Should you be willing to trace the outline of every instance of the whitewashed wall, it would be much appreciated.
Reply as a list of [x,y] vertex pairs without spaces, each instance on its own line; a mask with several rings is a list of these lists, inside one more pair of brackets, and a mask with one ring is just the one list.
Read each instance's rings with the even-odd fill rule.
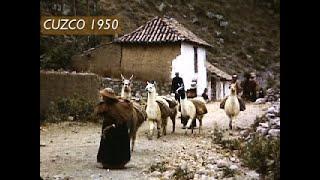
[[180,76],[181,78],[182,76],[185,86],[185,88],[188,89],[191,87],[191,83],[193,78],[197,78],[197,94],[200,95],[202,94],[204,90],[207,86],[207,74],[205,66],[206,57],[206,53],[204,48],[199,47],[197,52],[198,56],[198,74],[195,74],[194,69],[194,50],[192,45],[185,43],[181,43],[181,55],[177,56],[172,62],[172,69],[171,78],[175,77],[175,72],[179,72]]
[[216,100],[220,100],[223,99],[223,83],[221,81],[217,81],[216,84]]
[[229,96],[230,94],[230,87],[229,89],[230,85],[230,82],[226,81],[224,81],[225,89],[225,96]]
[[199,47],[197,52],[198,56],[198,75],[197,79],[198,83],[197,90],[197,94],[200,95],[202,94],[204,90],[207,86],[207,71],[205,66],[206,56],[206,52],[204,48]]
[[226,81],[217,81],[216,84],[216,99],[214,100],[221,100],[225,98],[225,97],[230,95],[230,91],[229,86],[230,86],[230,82]]

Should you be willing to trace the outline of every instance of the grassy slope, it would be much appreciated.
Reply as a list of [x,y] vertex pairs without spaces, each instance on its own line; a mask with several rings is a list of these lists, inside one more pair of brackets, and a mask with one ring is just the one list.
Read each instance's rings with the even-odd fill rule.
[[[251,71],[264,72],[269,71],[278,77],[280,72],[279,63],[280,65],[280,17],[266,8],[259,7],[255,7],[247,0],[229,0],[225,1],[201,0],[197,1],[185,0],[147,1],[149,0],[102,0],[101,5],[104,15],[118,15],[122,17],[124,21],[124,33],[130,32],[155,16],[160,16],[167,15],[175,18],[181,23],[201,38],[216,47],[208,50],[207,58],[209,62],[213,63],[223,70],[229,73],[242,73],[245,71]],[[219,26],[219,21],[215,18],[210,18],[205,14],[209,12],[222,15],[229,23],[229,27],[225,28]],[[166,5],[161,12],[158,7],[162,2]],[[223,38],[224,42],[219,44],[219,38]],[[195,16],[199,22],[193,23]],[[216,31],[221,32],[219,37],[216,35]]]

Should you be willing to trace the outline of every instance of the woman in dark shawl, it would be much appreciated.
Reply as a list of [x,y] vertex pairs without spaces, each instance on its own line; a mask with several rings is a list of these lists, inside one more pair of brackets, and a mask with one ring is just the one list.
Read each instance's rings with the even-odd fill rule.
[[97,162],[102,164],[103,168],[110,169],[120,169],[124,168],[125,164],[129,162],[131,157],[130,152],[130,141],[127,122],[132,118],[132,105],[130,102],[116,97],[112,89],[107,88],[99,92],[103,98],[103,99],[96,108],[97,113],[103,116],[102,134],[99,148],[97,158]]

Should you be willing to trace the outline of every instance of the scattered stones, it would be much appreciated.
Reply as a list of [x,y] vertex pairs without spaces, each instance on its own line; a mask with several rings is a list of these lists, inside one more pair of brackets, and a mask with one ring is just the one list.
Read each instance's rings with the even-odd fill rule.
[[206,16],[211,19],[215,17],[215,14],[209,11],[207,13],[206,11]]
[[188,166],[187,168],[187,162],[184,161],[184,163],[183,161],[180,167],[181,167],[181,170],[187,170]]
[[280,129],[270,129],[268,132],[269,135],[273,137],[280,137]]
[[92,174],[91,177],[93,180],[102,180],[102,175],[100,174]]
[[209,177],[206,175],[202,175],[200,179],[201,180],[209,180]]
[[156,177],[158,177],[162,175],[161,172],[157,171],[153,171],[151,174],[151,176]]
[[256,132],[259,133],[264,136],[268,134],[268,129],[267,128],[259,127],[261,126],[257,127],[257,128]]
[[187,4],[188,8],[192,11],[194,10],[194,8],[191,4]]
[[236,162],[236,158],[232,157],[229,159],[233,162]]
[[229,25],[228,21],[221,21],[219,25],[221,26],[219,27],[227,27]]
[[266,49],[262,48],[260,48],[259,51],[262,52],[266,52]]
[[254,171],[250,171],[246,173],[247,178],[251,180],[259,180],[260,178],[258,173]]
[[171,178],[174,174],[174,170],[168,170],[170,171],[166,171],[163,173],[163,177],[168,179],[172,179]]
[[267,123],[259,123],[259,127],[260,126],[264,128],[268,128],[269,126],[269,124]]
[[262,104],[266,103],[266,99],[264,98],[258,98],[255,102],[255,104]]
[[237,165],[231,165],[229,168],[230,170],[237,171],[239,169]]
[[224,18],[222,15],[216,14],[215,17],[217,20],[223,20]]
[[266,95],[265,97],[267,102],[273,102],[277,101],[280,97],[280,91],[278,90],[274,90],[276,89],[269,88],[268,90],[267,88]]
[[247,137],[249,134],[250,133],[248,129],[247,129],[240,131],[240,135],[244,137]]
[[224,43],[224,39],[222,38],[217,39],[219,40],[219,42],[223,44]]
[[199,19],[197,17],[193,17],[192,22],[194,24],[199,22]]
[[267,112],[270,113],[274,113],[275,112],[275,108],[273,106],[269,108],[268,108]]
[[219,160],[217,163],[217,167],[220,168],[226,167],[228,165],[226,161],[224,160]]
[[162,12],[166,6],[163,2],[157,7],[160,12]]
[[65,176],[62,174],[57,175],[53,176],[53,179],[58,180],[70,180],[74,178],[71,176]]
[[220,37],[222,34],[221,32],[217,31],[215,31],[215,33],[216,37]]

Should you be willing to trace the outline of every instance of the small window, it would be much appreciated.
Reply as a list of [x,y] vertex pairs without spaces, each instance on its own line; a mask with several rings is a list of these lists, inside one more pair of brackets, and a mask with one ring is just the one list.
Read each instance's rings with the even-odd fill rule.
[[194,47],[194,69],[195,73],[198,73],[198,58],[197,51],[197,47]]

